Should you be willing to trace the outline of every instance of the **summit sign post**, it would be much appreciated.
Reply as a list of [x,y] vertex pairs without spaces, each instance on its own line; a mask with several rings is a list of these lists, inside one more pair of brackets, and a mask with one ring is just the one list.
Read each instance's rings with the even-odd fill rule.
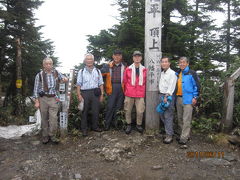
[[146,130],[159,130],[159,115],[156,111],[156,107],[159,103],[158,86],[161,70],[160,65],[160,60],[162,56],[161,47],[161,37],[162,31],[161,33],[162,21],[162,0],[145,0],[145,65],[148,70],[147,78],[146,101],[146,119],[145,124]]

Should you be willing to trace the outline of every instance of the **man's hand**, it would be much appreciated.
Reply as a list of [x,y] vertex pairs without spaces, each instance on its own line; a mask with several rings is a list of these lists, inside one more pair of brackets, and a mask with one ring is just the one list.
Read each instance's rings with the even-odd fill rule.
[[39,100],[36,100],[35,103],[34,107],[35,105],[35,109],[36,107],[38,109],[40,106]]
[[194,98],[192,100],[192,105],[195,106],[197,102],[197,100],[198,99]]
[[103,93],[100,97],[100,102],[102,103],[104,99]]
[[165,96],[163,101],[165,102],[163,103],[167,103],[167,96]]
[[78,101],[80,102],[84,99],[83,98],[80,94],[78,97]]
[[68,78],[64,77],[63,79],[62,77],[62,81],[65,83],[68,82]]

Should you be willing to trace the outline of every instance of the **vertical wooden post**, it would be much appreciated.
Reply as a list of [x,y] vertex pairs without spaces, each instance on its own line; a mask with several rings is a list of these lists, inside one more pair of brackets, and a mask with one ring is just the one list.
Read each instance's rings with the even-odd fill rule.
[[223,115],[221,123],[221,131],[225,132],[229,132],[232,128],[233,119],[233,115],[234,99],[234,80],[232,78],[228,78],[225,82],[224,87],[224,96],[223,111]]
[[146,121],[145,126],[147,131],[152,130],[159,130],[159,115],[156,111],[156,107],[159,102],[158,88],[158,84],[160,76],[161,71],[160,64],[160,60],[162,55],[161,50],[162,18],[162,0],[145,0],[145,65],[148,70],[147,79],[146,102]]
[[21,41],[19,37],[17,37],[16,40],[16,89],[17,87],[16,91],[16,95],[17,95],[15,98],[16,103],[15,112],[16,115],[20,115],[22,113],[21,98],[20,98],[22,94],[22,56],[21,45]]
[[225,132],[229,132],[232,128],[233,124],[233,117],[234,99],[234,82],[240,75],[240,68],[239,68],[225,81],[224,86],[224,94],[223,111],[223,116],[221,122],[221,131]]
[[71,94],[73,87],[74,81],[74,77],[75,73],[74,69],[71,69],[70,71],[69,80],[67,84],[66,82],[65,91],[65,101],[62,102],[62,111],[60,113],[60,127],[61,135],[62,137],[66,136],[68,128],[68,113],[71,100]]
[[16,38],[16,53],[17,51],[16,58],[16,86],[18,90],[17,94],[18,93],[19,95],[21,91],[20,91],[22,87],[22,58],[21,43],[20,38]]

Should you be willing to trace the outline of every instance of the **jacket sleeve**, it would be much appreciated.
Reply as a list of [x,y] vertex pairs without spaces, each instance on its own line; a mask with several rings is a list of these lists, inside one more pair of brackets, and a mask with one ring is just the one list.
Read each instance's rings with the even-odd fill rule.
[[127,81],[127,74],[128,68],[126,68],[123,75],[123,81],[124,87],[126,87]]
[[200,89],[200,85],[198,77],[195,71],[192,75],[193,89],[193,95],[194,97],[198,97],[199,95]]
[[104,64],[102,68],[101,69],[102,76],[104,77],[108,74],[106,73],[109,73],[109,65],[108,64]]

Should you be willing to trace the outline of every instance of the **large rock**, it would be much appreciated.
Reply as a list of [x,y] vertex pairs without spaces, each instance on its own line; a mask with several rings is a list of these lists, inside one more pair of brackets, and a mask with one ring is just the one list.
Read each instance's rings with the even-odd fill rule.
[[218,158],[212,158],[206,159],[208,158],[204,159],[201,159],[200,162],[206,163],[206,164],[214,166],[229,166],[231,163],[228,161],[224,159]]
[[240,136],[234,135],[228,137],[228,141],[233,144],[236,145],[240,146]]
[[102,150],[101,155],[103,155],[106,161],[111,161],[111,162],[116,160],[119,159],[120,159],[120,156],[119,152],[120,152],[119,150],[115,148],[111,149],[104,147]]

